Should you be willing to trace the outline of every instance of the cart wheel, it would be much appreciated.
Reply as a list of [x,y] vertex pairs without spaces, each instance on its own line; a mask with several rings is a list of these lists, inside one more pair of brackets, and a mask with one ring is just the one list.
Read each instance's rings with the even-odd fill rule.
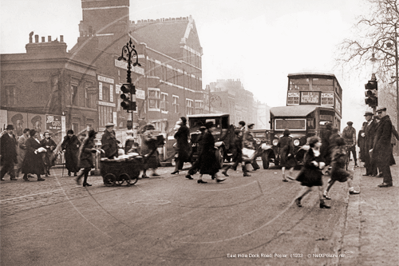
[[126,173],[122,173],[119,177],[120,179],[126,181],[128,187],[129,185],[130,187],[130,176]]
[[119,186],[123,184],[124,180],[124,176],[123,175],[125,174],[121,174],[121,176],[120,174],[116,180],[115,179],[115,184]]
[[107,174],[103,177],[104,185],[108,187],[116,185],[115,184],[115,182],[116,178],[114,174],[110,173]]

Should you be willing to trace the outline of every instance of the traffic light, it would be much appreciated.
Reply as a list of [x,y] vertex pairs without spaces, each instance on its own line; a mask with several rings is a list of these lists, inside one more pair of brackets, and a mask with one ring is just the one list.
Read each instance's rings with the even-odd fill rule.
[[378,106],[378,84],[376,78],[375,80],[375,76],[373,76],[371,81],[370,79],[366,85],[365,83],[365,90],[366,88],[365,97],[366,95],[365,102],[366,104],[373,108],[377,106]]
[[121,106],[124,110],[131,111],[135,111],[136,109],[136,101],[135,94],[136,90],[134,85],[132,84],[123,84],[121,87],[122,94],[120,96],[123,101],[121,102]]

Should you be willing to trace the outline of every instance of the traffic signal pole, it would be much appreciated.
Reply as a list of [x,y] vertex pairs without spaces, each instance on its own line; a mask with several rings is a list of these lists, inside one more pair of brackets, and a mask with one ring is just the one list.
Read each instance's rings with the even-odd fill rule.
[[132,58],[135,57],[136,59],[134,64],[133,62],[133,66],[142,66],[138,62],[138,54],[133,43],[131,37],[129,41],[122,49],[122,53],[118,60],[120,61],[122,60],[127,61],[127,84],[123,84],[121,88],[122,93],[121,96],[122,100],[121,107],[129,113],[131,113],[131,118],[127,122],[127,129],[132,129],[133,125],[133,113],[136,109],[135,87],[133,83],[131,78]]

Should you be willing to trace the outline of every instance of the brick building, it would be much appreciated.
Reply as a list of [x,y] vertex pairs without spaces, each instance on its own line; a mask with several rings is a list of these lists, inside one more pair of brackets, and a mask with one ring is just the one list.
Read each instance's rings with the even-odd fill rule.
[[[83,58],[73,58],[66,50],[67,46],[62,37],[52,40],[50,35],[47,40],[43,36],[40,41],[38,36],[32,32],[29,37],[29,42],[26,46],[26,53],[16,54],[0,54],[1,78],[1,109],[7,111],[7,123],[13,123],[17,130],[17,135],[22,135],[21,128],[34,128],[42,133],[46,130],[53,130],[63,131],[67,128],[72,128],[76,131],[85,129],[87,125],[97,129],[97,109],[96,68]],[[56,137],[59,141],[61,137],[60,132],[55,132]],[[61,129],[60,122],[63,125]]]
[[98,104],[99,112],[99,129],[102,130],[105,124],[112,121],[117,125],[117,129],[126,130],[126,120],[130,120],[130,114],[120,108],[120,86],[126,82],[127,63],[123,61],[118,61],[122,51],[122,47],[131,39],[138,53],[138,62],[142,65],[133,67],[132,80],[136,87],[137,109],[134,113],[133,122],[143,124],[149,122],[154,123],[157,129],[165,133],[173,128],[170,123],[176,121],[182,116],[190,114],[203,112],[202,67],[201,61],[202,51],[194,21],[191,17],[133,21],[129,21],[129,0],[116,0],[96,1],[86,0],[82,2],[83,20],[79,23],[80,35],[77,43],[70,52],[79,58],[89,58],[97,70],[97,78],[99,98]]

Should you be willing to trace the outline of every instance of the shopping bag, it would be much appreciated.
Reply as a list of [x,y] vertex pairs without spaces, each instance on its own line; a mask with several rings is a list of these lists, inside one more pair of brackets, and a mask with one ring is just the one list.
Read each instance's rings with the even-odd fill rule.
[[243,148],[242,151],[242,159],[245,161],[252,161],[254,158],[255,154],[255,150],[253,149]]

